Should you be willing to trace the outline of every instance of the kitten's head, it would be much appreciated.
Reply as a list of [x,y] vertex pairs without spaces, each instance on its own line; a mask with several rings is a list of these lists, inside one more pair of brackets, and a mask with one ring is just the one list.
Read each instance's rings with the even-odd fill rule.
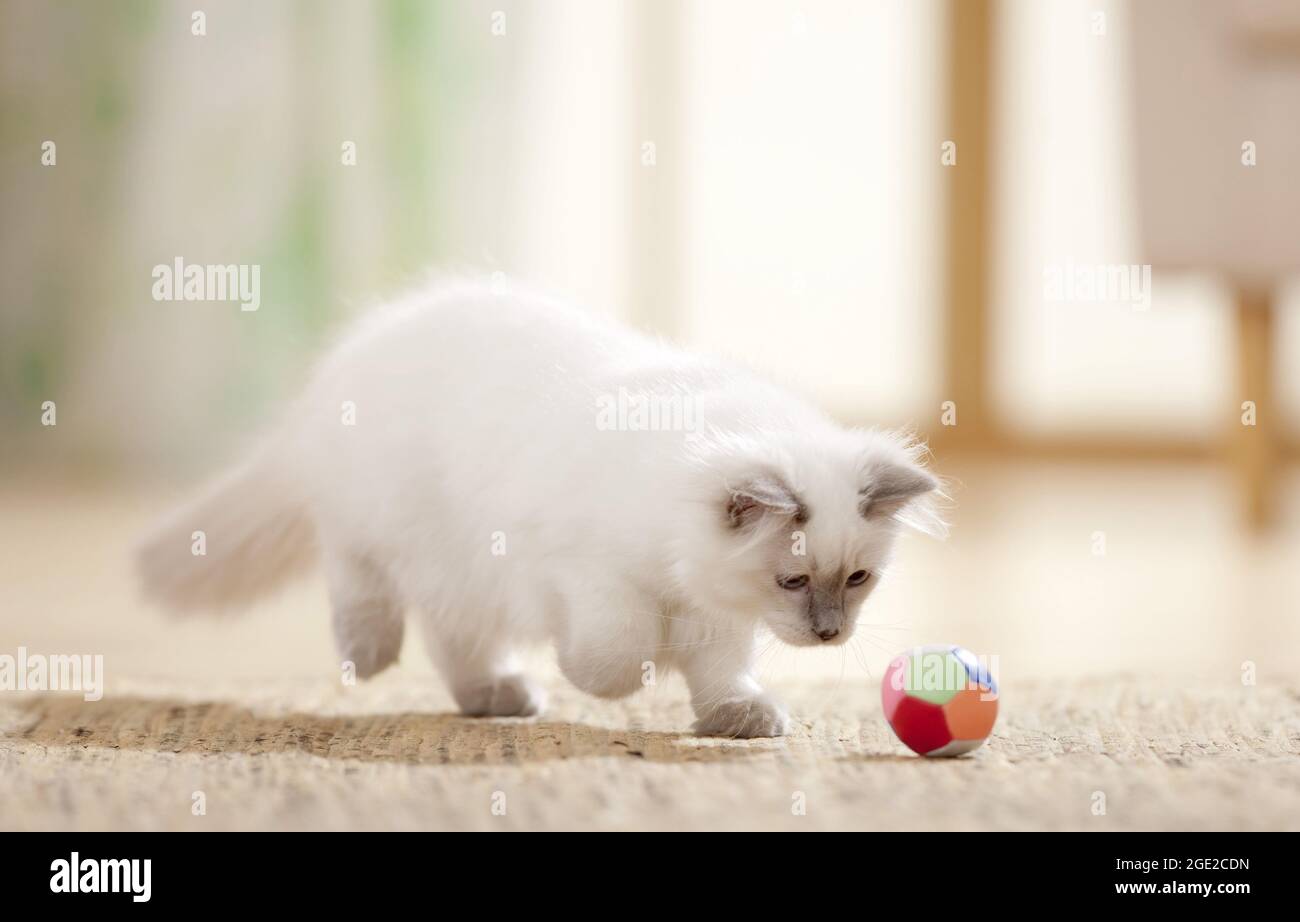
[[838,430],[795,438],[777,434],[752,438],[711,455],[705,467],[714,475],[712,525],[678,562],[678,579],[692,600],[704,608],[742,618],[758,616],[781,641],[800,646],[839,644],[851,637],[860,608],[881,579],[899,529],[905,523],[934,534],[944,529],[931,501],[939,490],[939,481],[917,461],[922,449],[903,437],[888,433]]

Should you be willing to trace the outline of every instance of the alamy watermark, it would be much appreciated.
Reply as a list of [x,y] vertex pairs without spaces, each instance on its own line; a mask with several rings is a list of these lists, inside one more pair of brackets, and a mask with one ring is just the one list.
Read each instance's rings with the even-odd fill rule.
[[54,893],[119,893],[130,894],[134,902],[148,902],[151,897],[151,859],[107,859],[83,858],[74,850],[67,859],[55,859],[51,864],[50,890]]
[[1045,265],[1043,272],[1043,296],[1046,301],[1076,304],[1109,303],[1132,304],[1138,310],[1148,310],[1151,304],[1151,265],[1097,264],[1078,265],[1067,263]]
[[152,274],[153,281],[152,296],[155,301],[239,301],[242,311],[257,311],[260,306],[260,266],[243,264],[212,265],[186,264],[183,258],[178,256],[171,265],[159,264],[153,267]]
[[25,646],[19,646],[16,655],[0,654],[0,691],[81,691],[85,701],[99,701],[103,695],[103,655],[30,654]]
[[890,681],[896,691],[916,692],[921,691],[940,692],[979,691],[981,700],[998,700],[996,677],[999,657],[970,654],[966,651],[956,651],[950,648],[917,647],[905,654],[906,667],[892,671]]
[[598,395],[596,403],[596,428],[601,431],[666,431],[696,432],[700,426],[700,415],[696,396],[686,393],[654,393],[632,392],[621,386],[616,393]]

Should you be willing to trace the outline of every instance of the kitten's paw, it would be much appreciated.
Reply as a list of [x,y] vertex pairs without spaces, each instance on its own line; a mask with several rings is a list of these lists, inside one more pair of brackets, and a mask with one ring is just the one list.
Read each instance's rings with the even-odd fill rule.
[[455,698],[463,713],[468,716],[533,716],[539,714],[545,706],[545,693],[539,685],[523,675],[510,675],[460,687],[455,690]]
[[754,696],[733,698],[717,702],[707,713],[701,714],[693,726],[698,735],[738,738],[779,737],[788,733],[789,719],[785,707],[764,693]]

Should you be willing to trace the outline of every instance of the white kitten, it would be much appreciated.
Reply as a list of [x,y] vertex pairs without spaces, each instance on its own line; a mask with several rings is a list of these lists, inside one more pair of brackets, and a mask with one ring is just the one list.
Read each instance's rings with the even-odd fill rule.
[[[144,584],[150,595],[178,609],[213,609],[248,603],[321,558],[325,566],[340,654],[367,677],[396,661],[407,611],[413,611],[431,654],[467,715],[529,715],[542,709],[542,690],[518,671],[513,654],[532,644],[553,643],[564,675],[589,694],[618,698],[637,690],[650,670],[681,669],[689,685],[699,733],[748,737],[781,735],[787,727],[786,710],[764,693],[753,676],[755,632],[763,626],[793,645],[843,644],[854,628],[858,609],[877,583],[901,521],[938,524],[922,498],[938,485],[917,463],[918,448],[898,435],[843,429],[801,400],[735,369],[691,355],[531,294],[464,284],[436,286],[370,318],[323,362],[305,394],[254,458],[160,528],[139,551]],[[206,555],[191,553],[195,530],[206,535]]]

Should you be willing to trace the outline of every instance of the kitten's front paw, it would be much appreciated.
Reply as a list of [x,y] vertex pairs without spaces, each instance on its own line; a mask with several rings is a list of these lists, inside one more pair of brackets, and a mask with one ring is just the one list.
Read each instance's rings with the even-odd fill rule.
[[461,687],[455,690],[455,697],[463,713],[468,716],[534,716],[541,712],[545,705],[545,694],[539,685],[522,675],[510,675]]
[[765,694],[724,700],[714,705],[706,713],[700,714],[694,725],[695,732],[701,735],[737,738],[778,737],[788,733],[789,718],[785,707]]

